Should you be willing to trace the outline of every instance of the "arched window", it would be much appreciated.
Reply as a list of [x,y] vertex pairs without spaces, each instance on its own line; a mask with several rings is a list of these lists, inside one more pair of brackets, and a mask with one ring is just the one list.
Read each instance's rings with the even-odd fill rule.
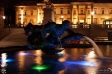
[[90,14],[90,10],[88,10],[88,14]]

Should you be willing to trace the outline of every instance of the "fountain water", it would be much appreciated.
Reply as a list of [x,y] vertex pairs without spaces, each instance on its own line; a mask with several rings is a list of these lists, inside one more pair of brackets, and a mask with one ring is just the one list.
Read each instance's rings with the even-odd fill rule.
[[103,55],[100,50],[99,48],[93,40],[86,36],[83,37],[85,38],[91,43],[95,50],[98,56],[102,58],[103,56]]
[[58,38],[60,43],[59,44],[58,46],[57,44],[56,50],[64,50],[64,47],[63,49],[62,44],[60,38]]

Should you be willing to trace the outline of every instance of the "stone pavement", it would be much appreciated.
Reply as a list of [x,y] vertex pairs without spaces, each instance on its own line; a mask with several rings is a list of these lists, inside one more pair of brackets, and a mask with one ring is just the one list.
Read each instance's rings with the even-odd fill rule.
[[1,40],[0,41],[0,48],[8,47],[15,46],[26,46],[26,39],[27,37],[24,33],[24,29],[22,28],[10,28],[11,32],[10,34]]

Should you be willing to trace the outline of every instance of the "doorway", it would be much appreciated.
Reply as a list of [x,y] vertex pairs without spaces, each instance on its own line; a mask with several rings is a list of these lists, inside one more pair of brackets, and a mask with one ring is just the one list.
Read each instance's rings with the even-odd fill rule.
[[80,25],[81,24],[84,24],[84,20],[79,20]]

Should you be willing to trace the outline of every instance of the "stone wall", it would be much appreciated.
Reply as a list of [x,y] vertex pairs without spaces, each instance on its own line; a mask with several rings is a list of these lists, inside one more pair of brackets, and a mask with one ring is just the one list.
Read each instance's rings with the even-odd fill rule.
[[79,33],[80,33],[87,36],[91,38],[100,37],[108,37],[108,32],[112,32],[112,31],[111,27],[110,29],[104,28],[95,28],[97,29],[93,28],[88,29],[90,28],[79,28],[81,29],[75,28],[69,28],[72,29],[74,32]]
[[[93,28],[88,29],[90,28],[69,28],[72,29],[74,32],[79,33],[80,33],[89,37],[93,39],[96,37],[108,37],[109,36],[108,33],[111,32],[112,32],[112,31],[111,27],[110,29],[106,28],[95,28],[97,29]],[[0,31],[1,36],[0,34],[0,40],[11,33],[11,32],[10,28],[1,28]],[[21,30],[22,29],[16,28],[14,29],[18,29],[18,33],[20,29]],[[66,33],[62,36],[62,37],[66,35]],[[14,32],[14,30],[11,31]],[[111,35],[110,34],[110,36],[111,36]]]

